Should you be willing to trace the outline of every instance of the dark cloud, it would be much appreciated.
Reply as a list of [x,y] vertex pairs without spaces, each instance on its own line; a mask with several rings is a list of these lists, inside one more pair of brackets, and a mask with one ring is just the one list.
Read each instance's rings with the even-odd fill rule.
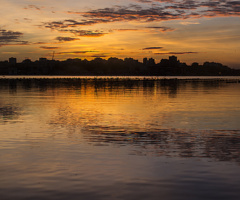
[[60,47],[53,47],[45,46],[41,46],[40,48],[48,50],[60,49]]
[[110,8],[106,8],[94,10],[91,10],[82,14],[84,17],[90,19],[96,19],[107,20],[107,22],[126,21],[141,21],[146,22],[157,21],[174,19],[178,19],[180,15],[164,10],[162,7],[158,6],[160,7],[143,8],[139,6],[135,6],[131,5],[132,6],[124,7],[126,6],[121,6]]
[[231,0],[227,1],[228,0],[224,0],[220,1],[212,1],[214,2],[209,1],[205,3],[202,4],[202,6],[204,6],[208,8],[206,11],[206,14],[207,12],[209,16],[217,16],[221,15],[228,16],[240,15],[240,1],[235,1]]
[[177,55],[190,54],[197,54],[200,52],[165,52],[163,53],[154,53],[157,55]]
[[199,6],[198,2],[199,4],[201,1],[188,0],[176,1],[172,0],[174,1],[169,2],[172,4],[168,6],[165,7],[169,9],[182,10],[190,10],[197,9]]
[[35,42],[31,44],[41,45],[45,44],[49,44],[50,43],[42,42]]
[[[191,0],[180,0],[182,1],[173,0],[168,8],[178,10],[176,9],[185,10],[196,10],[196,12],[194,13],[190,13],[187,15],[192,16],[192,14],[198,15],[202,17],[206,17],[210,16],[214,17],[215,16],[223,16],[221,15],[228,16],[233,16],[231,15],[239,16],[240,14],[240,1],[238,0],[222,0],[218,1],[214,0],[201,0],[197,1]],[[154,0],[157,1],[159,0]]]
[[18,39],[24,34],[20,32],[16,32],[8,30],[0,29],[0,43],[5,43],[14,42],[18,42]]
[[74,29],[74,27],[89,25],[91,25],[97,23],[106,22],[106,20],[85,20],[79,21],[68,19],[67,20],[59,21],[48,22],[43,24],[43,25],[45,28],[49,28],[53,30],[56,30],[60,32],[65,32],[74,34],[75,36],[88,37],[99,37],[103,36],[108,33],[104,33],[103,31],[93,30],[84,30]]
[[159,26],[153,26],[151,27],[145,27],[148,28],[153,29],[157,29],[161,31],[162,32],[174,31],[175,29],[169,27]]
[[19,40],[23,35],[23,33],[21,32],[8,30],[2,29],[0,29],[0,47],[5,46],[18,46],[27,45],[31,44],[27,41]]
[[143,50],[151,50],[162,49],[164,47],[147,47],[145,48],[141,49]]
[[89,56],[90,57],[96,58],[100,58],[107,57],[106,55],[102,54],[98,54]]
[[[69,19],[58,21],[46,22],[41,25],[44,27],[63,32],[65,30],[79,36],[87,36],[98,37],[108,33],[99,32],[97,31],[85,30],[75,30],[82,26],[86,26],[103,23],[121,22],[136,21],[145,23],[148,22],[158,22],[172,20],[184,20],[192,18],[210,17],[229,16],[240,16],[240,0],[222,0],[218,1],[214,0],[154,0],[136,0],[137,2],[142,3],[151,3],[151,5],[141,6],[137,4],[131,4],[127,6],[115,6],[98,9],[89,10],[85,12],[68,11],[68,14],[73,15],[79,16],[79,19]],[[169,27],[159,26],[154,26],[145,28],[150,28],[157,29],[162,32],[172,31],[176,30]]]
[[66,19],[68,20],[59,21],[55,21],[43,23],[42,27],[49,28],[55,30],[59,29],[70,28],[74,27],[83,26],[91,25],[99,23],[105,23],[110,22],[109,20],[101,19],[82,20],[78,21],[70,19]]
[[[193,17],[200,17],[217,16],[226,15],[224,16],[240,15],[240,1],[226,0],[217,1],[213,0],[201,0],[197,1],[191,0],[155,0],[156,4],[148,8],[142,7],[138,5],[131,4],[128,6],[118,6],[103,8],[102,9],[90,10],[86,12],[73,12],[69,11],[68,14],[78,14],[85,17],[87,23],[91,22],[92,24],[97,23],[103,23],[121,21],[141,21],[145,22],[170,20],[177,19],[185,19]],[[146,3],[151,2],[143,0],[137,2]]]
[[55,40],[58,40],[60,42],[67,42],[71,41],[80,40],[78,38],[68,37],[56,37]]
[[124,6],[116,6],[112,8],[106,8],[94,10],[91,10],[87,12],[76,12],[70,11],[67,13],[72,14],[77,14],[85,18],[82,20],[78,20],[68,19],[61,21],[55,21],[43,23],[42,27],[49,28],[55,30],[70,28],[82,26],[91,25],[102,23],[106,23],[122,21],[141,21],[145,22],[158,21],[172,19],[177,19],[179,18],[178,14],[173,13],[166,11],[162,8],[161,7],[149,8],[144,9],[140,6],[136,5],[131,5],[126,7]]
[[100,37],[105,35],[106,34],[108,33],[103,33],[105,32],[94,30],[96,31],[87,30],[83,30],[67,29],[59,29],[60,33],[61,32],[73,33],[75,36],[88,37]]

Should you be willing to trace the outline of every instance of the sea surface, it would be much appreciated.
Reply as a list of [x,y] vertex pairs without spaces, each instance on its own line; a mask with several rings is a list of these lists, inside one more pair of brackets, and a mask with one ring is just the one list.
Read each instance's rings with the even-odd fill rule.
[[67,199],[72,200],[78,199],[95,200],[109,199],[138,200],[144,199],[184,200],[188,199],[195,200],[240,200],[240,77],[234,77],[13,77],[0,77],[0,200],[42,200],[49,199],[63,200]]

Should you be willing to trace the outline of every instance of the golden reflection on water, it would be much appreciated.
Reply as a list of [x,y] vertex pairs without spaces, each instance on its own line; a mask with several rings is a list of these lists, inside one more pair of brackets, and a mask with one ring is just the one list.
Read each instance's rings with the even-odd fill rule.
[[[47,128],[43,132],[55,134],[55,132],[61,133],[65,132],[69,134],[68,137],[73,137],[74,132],[81,135],[81,140],[85,140],[96,145],[102,145],[112,143],[123,145],[130,145],[141,146],[141,150],[137,154],[151,153],[168,156],[185,157],[214,157],[219,159],[239,161],[239,150],[234,142],[239,143],[239,135],[240,125],[238,122],[240,115],[240,85],[236,83],[231,84],[223,82],[214,81],[200,82],[194,82],[177,81],[173,80],[165,82],[157,81],[125,81],[113,80],[109,81],[95,80],[65,80],[47,83],[44,81],[28,80],[15,83],[14,92],[12,92],[11,86],[8,95],[6,92],[4,97],[9,104],[1,108],[2,118],[3,121],[12,123],[23,122],[27,128],[24,132],[34,133],[34,137],[43,138],[42,128]],[[223,153],[218,154],[218,149],[224,149],[232,153],[227,154]],[[234,147],[230,151],[229,146]]]
[[3,82],[0,86],[1,95],[0,104],[0,174],[1,178],[0,189],[0,196],[4,199],[47,199],[76,199],[80,196],[89,199],[140,199],[144,196],[150,199],[158,199],[163,196],[167,199],[200,199],[203,195],[205,199],[217,198],[234,199],[239,196],[240,130],[239,120],[240,116],[240,84],[217,81],[209,81],[205,82],[166,80],[162,81],[146,80],[136,81],[130,80],[126,81],[114,80],[105,81],[93,80],[13,80]]
[[76,88],[67,88],[54,89],[54,91],[47,91],[56,97],[54,106],[58,113],[52,118],[50,123],[61,124],[66,124],[88,126],[111,126],[124,127],[130,129],[160,129],[165,128],[198,129],[239,129],[236,119],[239,115],[239,100],[240,93],[238,84],[230,88],[225,85],[217,84],[210,85],[205,83],[196,83],[179,85],[175,83],[168,85],[162,85],[157,82],[151,82],[149,83],[139,83],[135,85],[123,85],[119,84],[111,85],[104,83],[106,85],[97,85],[93,83],[84,85]]

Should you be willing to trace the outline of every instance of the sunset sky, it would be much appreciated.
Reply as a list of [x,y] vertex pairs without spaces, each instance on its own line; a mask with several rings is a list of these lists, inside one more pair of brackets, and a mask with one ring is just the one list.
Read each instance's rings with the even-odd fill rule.
[[98,56],[106,59],[110,57],[116,57],[120,58],[131,57],[142,61],[142,57],[153,57],[158,63],[163,58],[168,58],[168,56],[175,55],[183,62],[190,64],[195,61],[201,64],[206,61],[212,61],[219,62],[234,68],[240,68],[240,0],[131,0],[35,0],[0,0],[1,4],[0,39],[0,60],[6,60],[10,57],[16,57],[19,62],[29,57],[33,62],[40,57],[44,57],[51,59],[53,52],[55,52],[55,59],[62,60],[69,58],[93,59]]

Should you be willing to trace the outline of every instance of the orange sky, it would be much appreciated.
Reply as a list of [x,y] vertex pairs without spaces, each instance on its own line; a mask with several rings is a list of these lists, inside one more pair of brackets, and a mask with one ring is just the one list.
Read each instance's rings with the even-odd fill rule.
[[46,57],[50,59],[54,50],[55,52],[55,59],[62,60],[68,58],[94,59],[96,57],[101,57],[106,59],[110,57],[116,57],[121,58],[132,57],[141,61],[143,57],[154,57],[158,63],[162,58],[166,58],[171,55],[176,55],[183,62],[190,64],[196,61],[201,64],[206,61],[212,61],[219,62],[234,68],[240,68],[240,0],[225,0],[221,1],[209,0],[200,0],[196,1],[184,0],[92,0],[70,0],[66,1],[62,0],[1,0],[2,9],[1,10],[2,18],[0,24],[0,60],[6,60],[10,57],[16,57],[20,62],[27,57],[34,61],[41,57]]

